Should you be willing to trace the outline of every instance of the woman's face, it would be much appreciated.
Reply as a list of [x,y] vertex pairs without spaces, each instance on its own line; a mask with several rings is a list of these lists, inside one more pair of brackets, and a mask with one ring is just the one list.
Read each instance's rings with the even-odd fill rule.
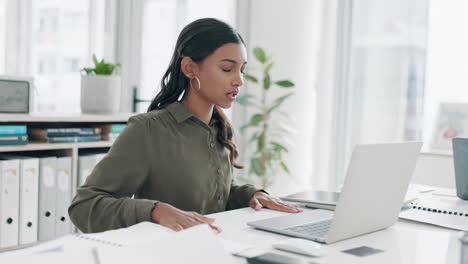
[[[196,93],[208,102],[226,109],[231,107],[239,92],[240,87],[244,84],[243,75],[246,65],[246,50],[243,44],[229,43],[220,47],[198,64],[198,72],[197,77],[200,79],[201,87]],[[192,85],[194,88],[198,88],[198,84],[196,80],[192,80]]]

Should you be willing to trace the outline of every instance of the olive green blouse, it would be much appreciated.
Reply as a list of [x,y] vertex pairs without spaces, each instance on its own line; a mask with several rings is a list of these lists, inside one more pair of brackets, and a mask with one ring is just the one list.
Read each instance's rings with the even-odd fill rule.
[[201,214],[208,214],[248,206],[248,201],[258,189],[251,185],[236,185],[233,180],[233,170],[229,158],[229,151],[216,140],[217,131],[214,125],[217,120],[212,119],[208,125],[193,115],[179,102],[175,102],[163,109],[137,115],[130,118],[127,126],[113,144],[107,155],[96,166],[85,182],[78,190],[69,209],[69,214],[74,224],[83,232],[97,232],[130,226],[143,221],[151,221],[151,210],[157,201],[168,203],[182,210],[195,211]]

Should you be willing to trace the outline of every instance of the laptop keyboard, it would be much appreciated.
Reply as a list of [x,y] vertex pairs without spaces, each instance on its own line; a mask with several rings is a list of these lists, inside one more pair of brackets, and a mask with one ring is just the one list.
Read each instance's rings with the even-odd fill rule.
[[296,226],[284,229],[285,230],[299,233],[315,237],[323,237],[327,234],[329,229],[332,222],[332,219],[322,221],[298,226]]

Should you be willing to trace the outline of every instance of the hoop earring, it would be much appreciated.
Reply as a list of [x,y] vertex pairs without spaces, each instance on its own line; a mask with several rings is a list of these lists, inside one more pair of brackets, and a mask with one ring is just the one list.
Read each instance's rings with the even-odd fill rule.
[[[198,89],[196,90],[200,91],[201,88],[200,79],[199,80],[197,76],[192,77],[196,80],[197,80],[198,85]],[[192,82],[190,82],[190,85],[192,85]]]

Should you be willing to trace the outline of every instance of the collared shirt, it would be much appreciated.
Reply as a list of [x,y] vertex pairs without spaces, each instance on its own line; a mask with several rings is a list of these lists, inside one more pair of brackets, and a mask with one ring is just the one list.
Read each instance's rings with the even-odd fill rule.
[[229,151],[216,140],[217,130],[214,125],[218,121],[213,119],[208,125],[193,115],[179,102],[175,102],[163,109],[137,115],[130,118],[127,126],[113,144],[107,155],[95,167],[82,186],[78,190],[69,209],[69,214],[74,224],[83,232],[96,232],[125,227],[144,221],[151,221],[151,210],[157,201],[168,203],[182,210],[194,211],[204,215],[247,206],[251,197],[258,189],[251,185],[235,185],[232,177],[233,169],[229,159]]

